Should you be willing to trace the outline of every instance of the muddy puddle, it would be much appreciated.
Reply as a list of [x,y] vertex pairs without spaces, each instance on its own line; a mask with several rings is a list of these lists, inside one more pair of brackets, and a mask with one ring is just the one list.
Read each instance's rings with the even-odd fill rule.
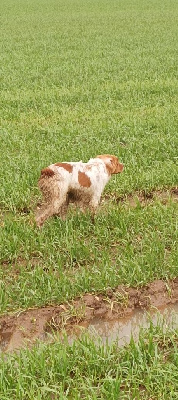
[[178,303],[175,304],[167,306],[165,309],[157,311],[135,310],[132,316],[124,318],[118,320],[108,321],[100,320],[97,318],[92,321],[87,330],[93,337],[97,337],[101,339],[103,343],[109,342],[107,343],[111,344],[112,342],[117,340],[119,346],[122,346],[130,342],[131,336],[137,341],[139,337],[140,328],[149,328],[151,322],[154,326],[161,325],[166,330],[167,327],[171,328],[178,329]]
[[129,343],[132,336],[135,341],[138,341],[139,337],[140,329],[148,329],[150,325],[163,327],[164,332],[168,329],[178,329],[178,302],[175,304],[171,304],[165,308],[161,309],[143,310],[136,309],[130,316],[113,320],[107,320],[96,317],[89,323],[85,322],[70,328],[66,331],[55,334],[51,334],[45,333],[42,338],[43,341],[52,343],[56,340],[63,340],[64,335],[67,337],[68,343],[71,344],[84,333],[87,333],[93,339],[95,343],[111,344],[116,341],[117,341],[119,348]]
[[[140,288],[134,288],[121,285],[113,290],[109,289],[104,293],[93,294],[89,293],[75,299],[69,303],[26,310],[0,317],[0,351],[11,352],[26,346],[31,347],[38,340],[50,342],[62,337],[65,329],[70,343],[77,336],[84,332],[91,334],[94,338],[100,337],[103,343],[118,340],[120,346],[130,341],[131,335],[136,339],[138,338],[140,327],[147,328],[151,319],[154,325],[163,323],[165,328],[168,326],[178,329],[178,277],[171,281],[156,280]],[[158,310],[159,314],[155,311]]]

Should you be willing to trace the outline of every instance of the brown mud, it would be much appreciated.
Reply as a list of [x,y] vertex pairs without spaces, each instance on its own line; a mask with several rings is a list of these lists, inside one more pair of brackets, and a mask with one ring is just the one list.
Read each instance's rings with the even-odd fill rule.
[[79,298],[77,298],[70,303],[53,306],[49,306],[42,308],[30,309],[16,313],[12,315],[5,315],[0,318],[0,348],[4,351],[12,351],[20,348],[26,345],[30,345],[38,339],[45,340],[45,336],[47,332],[60,331],[65,328],[70,336],[76,327],[79,326],[88,327],[94,320],[113,321],[120,318],[126,318],[131,317],[136,310],[155,308],[160,309],[170,305],[174,305],[178,300],[178,278],[171,281],[167,281],[157,280],[141,288],[131,288],[121,285],[114,289],[107,290],[105,294],[86,294]]

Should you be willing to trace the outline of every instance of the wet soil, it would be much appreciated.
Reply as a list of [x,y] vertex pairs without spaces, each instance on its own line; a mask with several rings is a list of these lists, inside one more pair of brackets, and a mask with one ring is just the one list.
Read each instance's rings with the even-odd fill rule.
[[30,345],[38,339],[44,340],[47,332],[60,331],[65,328],[70,335],[76,326],[88,327],[94,320],[112,321],[124,318],[131,317],[136,310],[147,309],[154,307],[158,309],[165,307],[169,305],[174,305],[178,300],[178,277],[172,281],[168,281],[157,280],[141,288],[131,288],[121,285],[113,290],[109,289],[105,294],[86,294],[79,298],[77,298],[70,303],[35,309],[30,309],[10,315],[5,315],[0,318],[0,348],[4,351],[12,351],[20,348],[26,345]]
[[[140,327],[145,329],[149,328],[151,322],[153,326],[161,325],[161,326],[165,332],[168,326],[171,329],[178,329],[178,302],[174,304],[170,304],[165,307],[162,307],[158,309],[152,308],[147,311],[146,309],[135,309],[131,314],[121,318],[115,318],[114,320],[110,320],[102,319],[97,317],[92,320],[87,327],[87,331],[96,343],[98,339],[103,342],[101,343],[106,343],[110,344],[117,340],[119,347],[123,346],[130,342],[131,337],[133,337],[135,341],[138,341],[140,332]],[[76,336],[78,337],[82,332],[81,327],[77,326],[72,334],[68,336],[69,343],[74,340]]]

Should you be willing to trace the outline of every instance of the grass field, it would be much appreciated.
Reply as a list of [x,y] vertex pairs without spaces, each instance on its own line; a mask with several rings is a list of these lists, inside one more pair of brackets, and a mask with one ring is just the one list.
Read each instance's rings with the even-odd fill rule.
[[[121,284],[132,286],[143,285],[155,279],[170,279],[178,276],[178,268],[176,248],[176,203],[170,198],[164,203],[155,195],[159,189],[171,191],[176,186],[178,173],[177,162],[178,134],[177,101],[177,29],[178,3],[174,0],[153,1],[139,0],[54,0],[50,1],[42,0],[1,0],[0,7],[1,22],[0,31],[1,56],[0,69],[1,78],[0,109],[0,249],[1,253],[0,280],[0,309],[1,313],[68,301],[85,292],[101,292]],[[94,225],[90,222],[90,216],[72,213],[64,223],[59,219],[50,219],[41,231],[37,229],[34,222],[34,210],[40,198],[37,183],[41,168],[58,161],[86,160],[101,153],[117,154],[125,166],[124,173],[113,178],[105,189],[106,199],[102,204]],[[40,391],[36,396],[16,395],[12,376],[8,375],[7,383],[13,392],[3,390],[0,399],[49,399],[51,394]],[[155,192],[152,201],[143,205],[137,200],[135,208],[125,202],[114,201],[120,196],[132,194],[134,198],[139,191],[146,193]],[[117,399],[116,392],[107,391],[100,396],[91,385],[91,391],[84,398],[101,399]],[[162,384],[160,393],[150,390],[147,398],[167,399],[166,384]],[[60,396],[50,398],[81,398],[76,389],[68,397],[61,383]],[[38,351],[42,365],[48,357],[49,349],[43,345]],[[33,376],[33,356],[35,350],[20,355],[31,366]],[[5,369],[14,364],[10,359],[1,363]],[[74,347],[66,350],[66,364],[71,351],[76,356]],[[55,348],[60,352],[59,347],[53,347],[50,364],[55,360]],[[91,342],[85,353],[92,357],[92,346]],[[138,394],[130,394],[123,398],[138,399]],[[112,373],[105,384],[112,387]],[[135,380],[134,386],[137,393],[140,382]],[[169,399],[175,399],[173,391],[169,393]],[[54,386],[59,389],[59,383],[55,379]],[[110,355],[112,360],[112,350],[107,349]],[[102,363],[103,355],[97,362]],[[141,346],[138,351],[143,355]]]

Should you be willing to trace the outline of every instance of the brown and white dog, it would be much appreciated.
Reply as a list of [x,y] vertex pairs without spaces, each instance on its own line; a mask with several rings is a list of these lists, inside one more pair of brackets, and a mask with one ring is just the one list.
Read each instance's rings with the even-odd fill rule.
[[77,162],[61,162],[53,164],[42,170],[38,185],[43,194],[44,198],[43,204],[38,212],[36,216],[36,222],[38,226],[41,226],[47,218],[53,215],[57,215],[64,219],[65,219],[67,213],[67,209],[70,202],[75,203],[84,211],[87,207],[93,213],[95,213],[105,186],[109,180],[112,174],[122,173],[123,169],[123,164],[119,162],[118,158],[113,155],[103,154],[105,155],[99,155],[89,160],[87,164],[81,161]]

